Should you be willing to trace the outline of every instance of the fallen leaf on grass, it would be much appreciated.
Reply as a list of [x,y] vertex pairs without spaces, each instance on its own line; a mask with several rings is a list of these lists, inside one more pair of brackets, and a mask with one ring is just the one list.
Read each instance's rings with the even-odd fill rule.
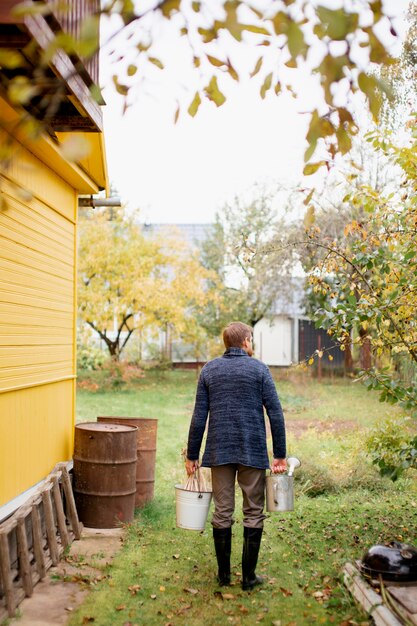
[[284,597],[288,597],[293,595],[293,592],[289,590],[282,587],[280,587],[280,591],[281,591]]
[[136,584],[137,585],[132,585],[128,587],[128,589],[132,596],[136,595],[137,594],[140,589],[141,591],[141,586]]
[[188,593],[192,594],[193,595],[197,594],[200,592],[196,589],[190,588],[184,588],[183,590]]
[[312,593],[312,595],[318,602],[322,602],[326,600],[328,600],[331,595],[331,590],[328,586],[322,590],[317,591]]
[[235,596],[233,594],[227,593],[221,593],[222,598],[225,600],[230,600],[234,599]]
[[178,609],[175,613],[176,615],[180,615],[184,613],[188,610],[192,608],[192,604],[188,604]]
[[151,594],[150,598],[153,600],[155,600],[157,596],[155,595],[157,594]]
[[281,620],[276,620],[272,621],[272,626],[281,626],[282,624]]
[[125,609],[126,609],[126,605],[122,604],[116,607],[116,611],[121,611]]
[[164,592],[165,590],[165,586],[160,586],[159,589],[160,592]]
[[175,554],[171,557],[175,560],[178,560],[180,558],[180,554]]
[[84,616],[82,622],[82,624],[85,624],[96,621],[95,620],[95,617],[88,616]]

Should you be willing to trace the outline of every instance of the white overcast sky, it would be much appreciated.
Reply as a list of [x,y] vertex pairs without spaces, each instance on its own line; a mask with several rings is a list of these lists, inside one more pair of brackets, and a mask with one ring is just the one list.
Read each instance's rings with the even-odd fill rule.
[[[160,71],[155,67],[147,85],[136,92],[132,106],[122,115],[122,99],[110,88],[105,89],[104,123],[109,177],[124,202],[133,208],[141,208],[141,221],[187,223],[213,221],[216,213],[227,200],[248,190],[253,184],[261,182],[279,182],[289,187],[301,180],[306,127],[309,118],[301,113],[308,108],[307,103],[316,98],[313,82],[307,75],[299,75],[304,100],[298,101],[287,95],[277,97],[272,93],[262,100],[259,95],[259,88],[249,81],[229,86],[226,103],[218,108],[209,101],[204,101],[195,119],[184,111],[175,125],[176,98],[189,103],[193,96],[192,77],[182,73],[181,52],[175,42],[170,42],[168,34],[166,43],[175,71]],[[403,16],[409,0],[391,0],[386,3],[392,15]],[[339,2],[326,1],[327,6],[340,6]],[[397,25],[400,29],[403,23],[399,18]],[[108,67],[104,60],[104,77]]]

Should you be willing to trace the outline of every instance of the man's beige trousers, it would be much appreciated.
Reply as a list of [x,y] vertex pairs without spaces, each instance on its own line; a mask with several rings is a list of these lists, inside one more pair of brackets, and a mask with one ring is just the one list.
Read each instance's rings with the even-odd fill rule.
[[263,522],[266,517],[263,513],[265,497],[265,470],[237,464],[225,464],[211,468],[213,495],[215,510],[212,519],[212,525],[216,528],[229,528],[234,522],[233,516],[235,507],[235,485],[236,477],[243,494],[243,525],[250,528],[263,528]]

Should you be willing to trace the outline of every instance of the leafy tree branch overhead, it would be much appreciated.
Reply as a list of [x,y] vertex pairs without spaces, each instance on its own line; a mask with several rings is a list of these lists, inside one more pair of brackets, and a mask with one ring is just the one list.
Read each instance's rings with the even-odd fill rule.
[[[145,8],[141,3],[130,0],[105,0],[100,11],[86,18],[76,37],[59,31],[42,53],[34,71],[28,72],[27,59],[31,42],[22,51],[2,49],[0,59],[1,67],[7,71],[4,84],[10,98],[35,115],[31,102],[37,97],[36,118],[46,127],[60,90],[59,77],[52,78],[46,71],[49,60],[61,49],[81,63],[95,55],[99,49],[98,26],[100,17],[111,18],[116,25],[112,33],[102,45],[112,62],[113,84],[128,107],[136,87],[140,89],[173,61],[171,51],[165,52],[160,45],[165,33],[174,32],[187,50],[195,81],[195,87],[185,103],[179,103],[175,118],[186,111],[193,117],[205,100],[221,106],[226,100],[230,83],[249,75],[263,99],[270,93],[289,92],[298,95],[293,78],[299,69],[306,69],[315,75],[323,98],[307,112],[311,117],[307,137],[306,162],[312,158],[320,139],[324,138],[330,159],[337,153],[345,153],[351,148],[351,136],[357,131],[351,108],[351,94],[362,91],[374,119],[378,118],[385,84],[374,74],[368,73],[370,64],[385,65],[392,61],[389,49],[399,39],[393,21],[386,11],[381,0],[365,0],[359,4],[345,2],[342,8],[333,8],[302,0],[280,0],[255,4],[241,0],[163,0]],[[16,6],[14,12],[25,20],[35,19],[38,14],[45,16],[54,11],[54,2],[25,3]],[[306,175],[329,161],[322,159],[306,167]],[[97,87],[91,86],[91,93],[98,98]]]

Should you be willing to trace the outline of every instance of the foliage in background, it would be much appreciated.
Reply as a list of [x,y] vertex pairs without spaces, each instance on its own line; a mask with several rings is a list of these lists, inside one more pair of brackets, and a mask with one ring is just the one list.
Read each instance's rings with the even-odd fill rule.
[[216,289],[219,295],[218,306],[206,309],[201,323],[212,333],[219,335],[222,328],[233,319],[242,321],[252,326],[261,319],[274,312],[274,305],[278,297],[282,299],[291,298],[291,286],[289,280],[293,266],[289,255],[284,253],[278,258],[267,255],[254,255],[253,252],[269,245],[277,233],[288,229],[283,218],[277,218],[276,201],[277,191],[269,191],[261,187],[255,187],[249,192],[248,197],[236,197],[217,214],[215,224],[210,234],[203,244],[202,263],[215,274],[217,280]]
[[[383,138],[375,132],[368,135],[368,140],[376,150],[380,150],[400,171],[400,187],[394,190],[380,189],[364,184],[354,187],[343,199],[359,212],[344,228],[344,238],[326,237],[314,222],[308,229],[306,245],[325,252],[317,256],[309,274],[313,291],[321,297],[321,308],[315,313],[318,324],[325,328],[343,344],[350,340],[352,329],[358,329],[354,342],[367,347],[374,354],[374,366],[368,361],[361,363],[364,368],[360,375],[368,389],[379,390],[381,402],[398,403],[415,414],[417,407],[417,388],[413,379],[406,372],[415,372],[417,361],[417,327],[415,314],[417,303],[417,250],[416,246],[417,224],[417,144],[415,134],[405,146],[397,146],[386,133]],[[396,463],[387,461],[383,449],[375,448],[374,458],[382,473],[394,478],[406,467],[416,468],[416,439],[395,448]],[[381,444],[386,439],[382,433]],[[401,367],[395,367],[400,361]]]
[[373,462],[379,469],[382,476],[387,476],[395,481],[408,469],[417,469],[417,436],[410,440],[410,436],[414,431],[412,419],[407,417],[400,419],[388,419],[373,429],[367,439],[366,445]]
[[93,371],[101,368],[105,361],[105,356],[102,350],[101,350],[90,343],[85,343],[83,344],[77,343],[77,370],[91,370]]
[[[417,329],[415,321],[417,278],[417,250],[415,245],[417,229],[417,178],[415,174],[417,165],[417,144],[399,148],[387,140],[373,135],[368,139],[402,168],[402,195],[383,193],[364,185],[354,193],[349,194],[347,198],[353,205],[360,206],[369,217],[365,223],[355,220],[346,225],[344,243],[319,238],[313,229],[310,235],[312,244],[326,249],[326,255],[311,274],[311,280],[317,289],[330,294],[321,312],[319,322],[341,338],[355,326],[371,332],[369,336],[375,355],[401,355],[402,359],[417,362]],[[366,370],[366,376],[372,386],[381,390],[381,400],[401,403],[408,408],[417,408],[417,395],[415,387],[401,384],[393,372],[374,370]],[[329,275],[332,279],[330,285],[327,279]],[[331,293],[337,290],[337,297]]]
[[[278,257],[289,250],[293,257],[293,264],[298,261],[310,279],[306,281],[306,294],[305,303],[306,313],[316,322],[318,327],[330,328],[328,324],[323,322],[322,311],[327,308],[337,311],[339,304],[344,307],[345,299],[350,293],[353,281],[354,269],[346,263],[341,271],[343,278],[331,268],[320,269],[322,264],[329,259],[329,248],[343,248],[348,232],[351,240],[360,239],[363,243],[362,232],[350,229],[349,224],[360,224],[365,231],[370,218],[370,212],[358,198],[364,188],[369,189],[375,194],[389,195],[396,191],[401,180],[400,168],[395,168],[388,158],[364,140],[364,136],[357,136],[349,156],[324,182],[320,191],[313,189],[303,201],[306,208],[303,220],[292,220],[285,229],[281,229],[273,241],[270,250],[266,249],[258,252]],[[345,355],[344,372],[354,371],[353,347],[351,342],[352,336],[359,337],[358,345],[361,366],[367,368],[371,366],[368,332],[362,325],[352,323],[351,327],[347,324],[337,338]],[[342,287],[342,282],[349,286],[347,293]],[[331,328],[328,334],[334,334]],[[328,357],[333,358],[329,352]]]
[[78,295],[80,319],[93,329],[108,348],[111,358],[118,360],[133,334],[154,327],[195,338],[199,332],[196,316],[216,295],[206,287],[211,274],[203,268],[198,259],[183,243],[175,238],[159,240],[145,238],[133,216],[128,217],[124,208],[116,213],[112,211],[111,220],[107,211],[97,212],[89,219],[80,221],[79,260],[79,290]]

